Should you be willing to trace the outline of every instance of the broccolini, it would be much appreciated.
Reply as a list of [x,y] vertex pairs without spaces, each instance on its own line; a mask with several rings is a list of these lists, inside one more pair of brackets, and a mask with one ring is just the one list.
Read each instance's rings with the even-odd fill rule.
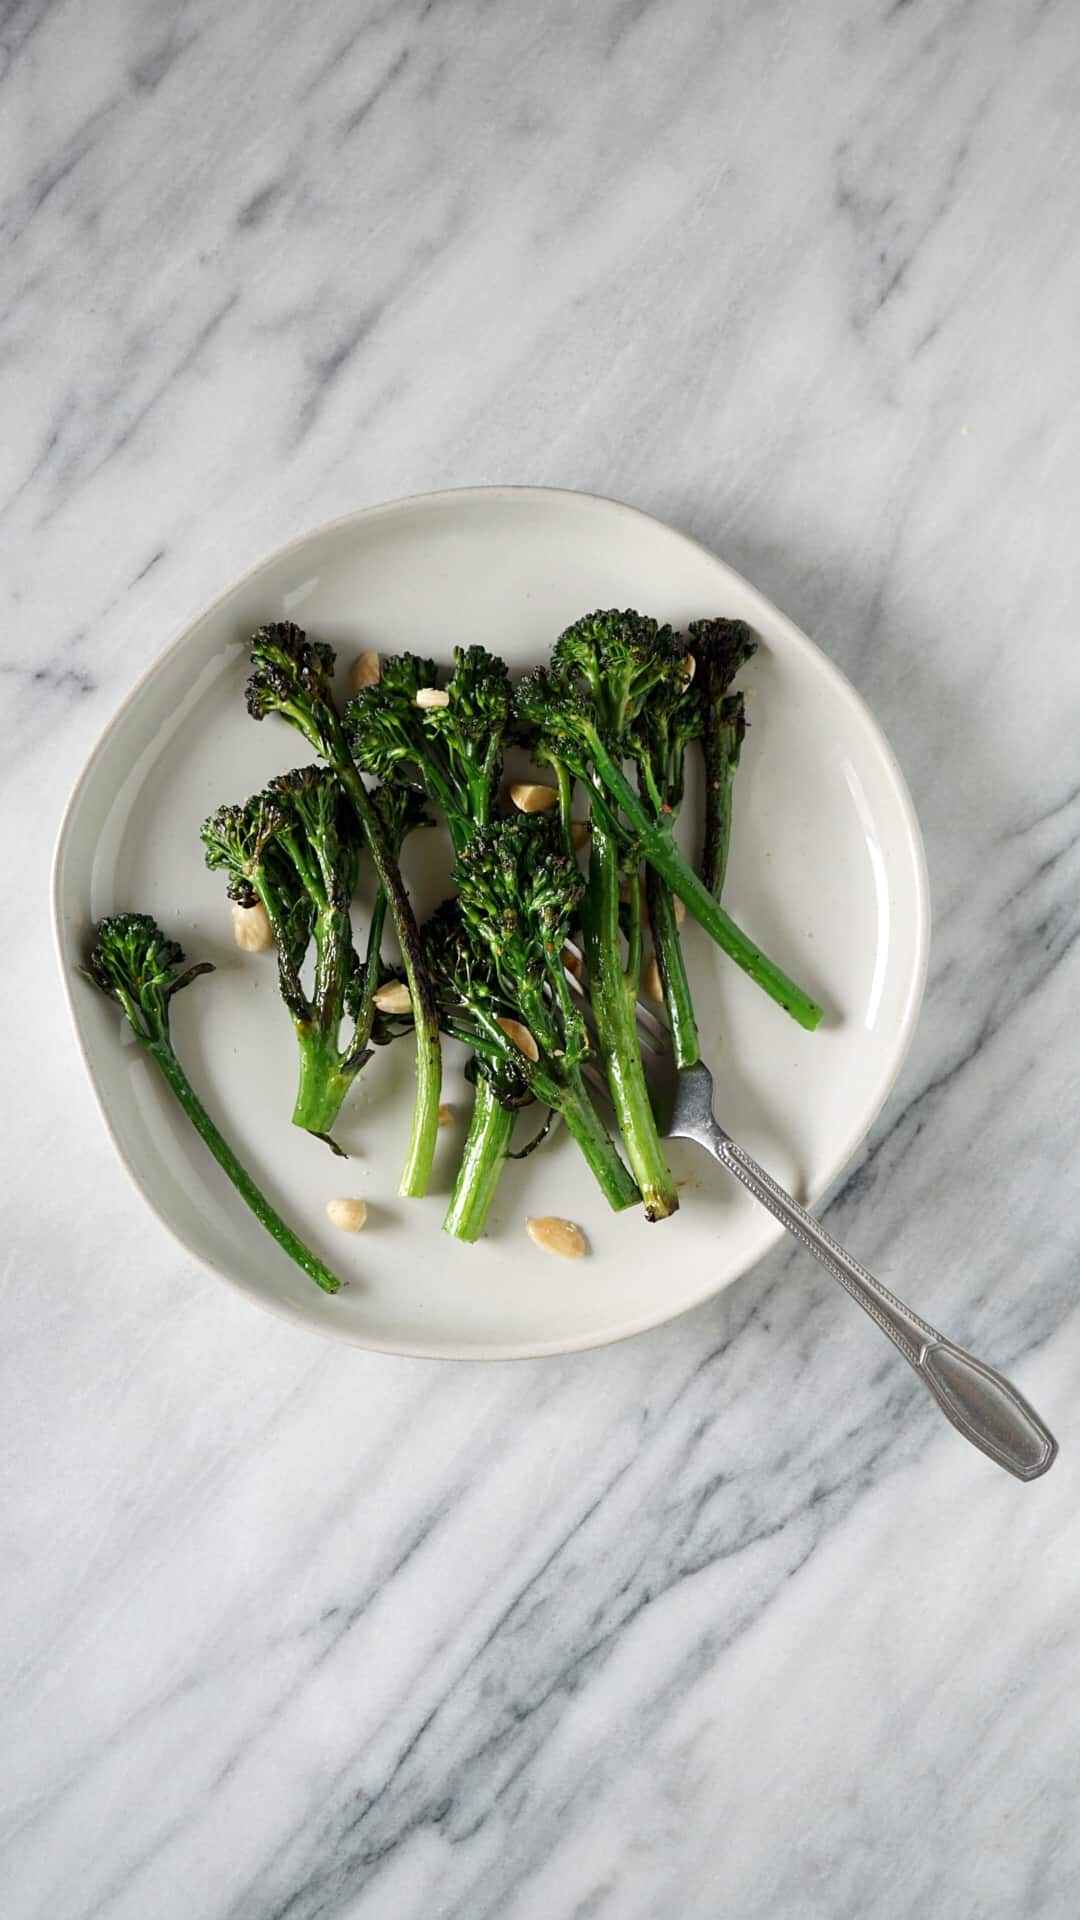
[[[350,908],[357,881],[359,848],[354,816],[334,770],[311,765],[276,778],[266,791],[242,805],[221,807],[202,826],[207,866],[229,874],[228,895],[244,907],[260,902],[276,938],[280,991],[293,1021],[300,1053],[300,1075],[292,1121],[340,1152],[331,1132],[350,1085],[372,1055],[372,1044],[391,1037],[372,997],[386,975],[380,952],[386,909],[386,889],[378,885],[363,962],[354,947]],[[371,796],[395,860],[404,835],[423,813],[419,803],[406,795]],[[311,988],[304,986],[303,967],[313,947],[314,961]]]
[[200,975],[214,971],[209,962],[199,962],[180,972],[185,957],[179,944],[167,937],[150,915],[126,912],[101,920],[83,976],[121,1007],[141,1048],[152,1058],[198,1133],[256,1218],[285,1251],[320,1288],[335,1294],[342,1284],[280,1217],[240,1162],[204,1108],[175,1053],[170,1032],[170,1006],[174,995]]
[[333,694],[332,682],[335,654],[325,643],[310,643],[300,628],[284,621],[259,628],[250,643],[253,671],[247,686],[247,709],[257,721],[274,712],[286,719],[336,772],[359,821],[385,893],[397,936],[412,1002],[417,1052],[417,1081],[412,1133],[399,1190],[406,1196],[420,1196],[426,1190],[437,1136],[441,1069],[441,1054],[437,1013],[423,961],[415,917],[382,820],[353,759]]

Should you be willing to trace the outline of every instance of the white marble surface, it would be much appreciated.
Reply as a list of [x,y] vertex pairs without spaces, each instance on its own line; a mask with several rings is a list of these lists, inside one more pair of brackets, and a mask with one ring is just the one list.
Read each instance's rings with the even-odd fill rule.
[[[7,1920],[771,1920],[1073,1920],[1080,1908],[1075,1677],[1080,1640],[1077,1432],[1080,822],[1077,617],[1080,15],[1071,0],[709,5],[703,0],[526,5],[13,0],[0,17],[2,730],[6,873],[3,1332],[0,1342],[0,1906]],[[1059,1432],[1063,1457],[1046,1481],[1021,1489],[961,1444],[843,1296],[800,1257],[774,1259],[704,1311],[624,1347],[557,1362],[472,1368],[390,1361],[322,1344],[264,1316],[184,1262],[130,1191],[103,1133],[66,1030],[47,942],[45,876],[59,810],[82,756],[145,662],[197,608],[294,531],[360,503],[443,485],[496,480],[563,483],[625,496],[709,541],[807,627],[852,676],[893,737],[925,825],[937,919],[926,1014],[900,1087],[830,1213],[834,1226],[946,1327],[1013,1370]]]

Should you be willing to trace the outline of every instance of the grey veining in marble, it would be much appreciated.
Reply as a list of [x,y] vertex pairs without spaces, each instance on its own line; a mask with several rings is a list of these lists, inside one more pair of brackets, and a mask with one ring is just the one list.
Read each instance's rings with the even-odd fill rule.
[[[160,0],[11,0],[0,12],[0,546],[5,935],[4,1263],[0,1352],[0,1909],[16,1920],[1018,1920],[1073,1920],[1080,1909],[1076,1676],[1080,1637],[1078,1497],[1080,622],[1075,556],[1080,500],[1080,14],[1072,0],[877,0],[795,8],[775,0],[598,0],[598,5]],[[779,1255],[707,1308],[622,1348],[543,1363],[451,1368],[335,1350],[263,1316],[184,1261],[126,1185],[64,1030],[46,929],[45,872],[60,809],[81,757],[148,659],[203,604],[295,531],[369,500],[494,479],[562,484],[627,497],[711,543],[816,636],[873,705],[893,740],[926,828],[936,919],[927,1008],[902,1081],[829,1211],[834,1229],[936,1321],[1013,1372],[1059,1433],[1063,1456],[1047,1480],[1022,1489],[960,1444],[863,1317],[797,1253]]]

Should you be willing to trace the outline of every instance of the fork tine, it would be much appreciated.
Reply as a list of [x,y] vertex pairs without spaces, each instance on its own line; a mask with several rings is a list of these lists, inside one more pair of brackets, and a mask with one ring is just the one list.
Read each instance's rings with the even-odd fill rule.
[[648,1051],[656,1053],[664,1053],[670,1049],[670,1033],[667,1027],[652,1010],[639,999],[636,1003],[635,1012],[640,1035]]

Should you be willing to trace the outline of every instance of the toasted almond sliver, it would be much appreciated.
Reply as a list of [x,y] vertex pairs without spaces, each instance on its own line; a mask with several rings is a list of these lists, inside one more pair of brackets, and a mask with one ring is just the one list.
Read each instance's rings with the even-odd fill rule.
[[408,987],[404,982],[390,981],[379,987],[373,995],[373,1003],[380,1010],[387,1013],[408,1013],[412,1006],[411,997]]
[[329,1200],[326,1205],[326,1213],[332,1224],[341,1231],[353,1233],[361,1231],[366,1222],[368,1210],[366,1201],[362,1199],[341,1197]]
[[429,686],[418,690],[415,697],[415,704],[422,709],[448,708],[449,704],[449,693],[445,690]]
[[498,1017],[499,1025],[515,1047],[531,1061],[536,1062],[539,1058],[539,1051],[536,1041],[528,1028],[516,1019],[506,1016]]
[[438,1125],[442,1127],[451,1124],[456,1116],[456,1107],[450,1103],[444,1102],[439,1104],[438,1113]]
[[575,980],[581,980],[583,965],[581,955],[564,946],[561,957],[564,970],[572,975]]
[[663,986],[657,958],[653,953],[644,966],[642,974],[642,985],[645,992],[654,1002],[659,1003],[663,1002]]
[[247,952],[263,952],[274,946],[274,937],[269,919],[260,901],[249,907],[233,904],[231,913],[234,940],[237,946]]
[[550,786],[532,782],[514,782],[509,789],[511,799],[516,808],[525,813],[547,812],[557,806],[559,797],[557,789]]
[[575,820],[570,823],[571,840],[575,849],[580,849],[588,843],[591,833],[591,823],[587,821],[579,821]]
[[367,650],[359,654],[353,664],[350,674],[350,689],[353,694],[357,694],[366,688],[378,682],[381,677],[381,664],[379,652],[373,650]]
[[560,1258],[573,1259],[581,1257],[586,1252],[586,1241],[581,1229],[573,1222],[556,1216],[528,1217],[525,1224],[528,1235],[539,1248]]
[[685,904],[677,894],[674,898],[674,916],[676,925],[680,926],[685,922],[687,911]]

